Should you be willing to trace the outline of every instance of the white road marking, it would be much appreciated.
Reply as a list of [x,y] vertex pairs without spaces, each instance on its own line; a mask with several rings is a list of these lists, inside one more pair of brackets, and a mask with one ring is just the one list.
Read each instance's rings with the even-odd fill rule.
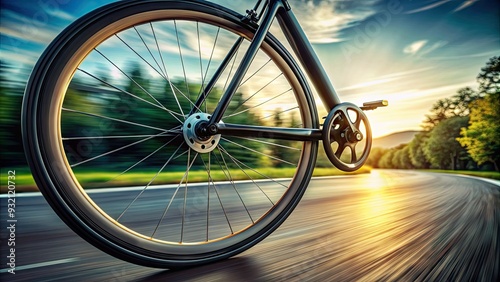
[[[86,192],[90,194],[101,193],[117,192],[132,191],[139,191],[145,188],[143,186],[136,186],[132,187],[106,188],[95,188],[86,190]],[[234,181],[234,183],[239,184],[250,183],[257,182],[255,183],[268,182],[270,183],[275,182],[287,181],[291,178],[276,178],[271,181],[267,179],[246,180],[242,180]],[[312,180],[331,179],[346,178],[355,177],[359,175],[339,175],[337,176],[330,176],[312,177],[311,181]],[[165,185],[159,185],[149,186],[147,190],[166,189],[174,189],[178,187],[178,184],[169,184]],[[25,192],[23,193],[16,193],[16,198],[21,197],[29,197],[42,196],[41,192]],[[202,186],[206,186],[206,183],[191,183],[187,185],[191,187]],[[229,181],[220,181],[214,183],[217,185],[228,185],[232,183]],[[1,194],[0,198],[8,198],[8,194]]]
[[[21,266],[16,266],[15,269],[16,272],[19,271],[30,269],[43,267],[61,264],[69,263],[74,262],[79,260],[79,258],[67,258],[69,259],[64,259],[52,261],[38,263]],[[9,268],[5,269],[0,269],[0,273],[5,273],[7,272],[11,269]]]

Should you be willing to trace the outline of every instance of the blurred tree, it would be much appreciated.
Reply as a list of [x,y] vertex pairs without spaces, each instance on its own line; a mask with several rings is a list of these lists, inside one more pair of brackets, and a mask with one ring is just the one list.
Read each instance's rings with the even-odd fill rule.
[[467,117],[456,117],[449,118],[441,122],[430,132],[429,137],[425,142],[423,150],[425,155],[430,162],[432,167],[442,169],[450,169],[454,170],[458,168],[458,161],[468,156],[465,150],[456,139],[460,136],[460,132],[461,128],[467,126],[469,118]]
[[0,129],[2,133],[0,136],[0,144],[2,152],[2,159],[4,160],[1,165],[2,167],[9,166],[23,166],[27,165],[24,155],[21,134],[21,109],[23,93],[23,85],[20,85],[7,75],[13,72],[13,67],[4,63],[3,61],[0,61],[0,105],[2,109],[0,112]]
[[491,94],[476,102],[475,106],[472,110],[468,127],[461,130],[461,137],[457,138],[458,142],[466,148],[472,159],[480,165],[489,162],[493,164],[496,171],[499,171],[500,161],[500,94]]
[[485,67],[481,69],[481,71],[478,76],[477,80],[479,84],[479,91],[485,94],[500,94],[500,56],[497,56],[490,58]]
[[[128,84],[125,90],[136,95],[141,96],[145,93],[146,93],[150,83],[149,81],[143,73],[144,71],[140,66],[140,65],[134,62],[131,62],[129,68],[130,69],[128,72],[131,79]],[[145,95],[145,97],[150,97],[147,95]],[[151,98],[148,99],[151,100]]]
[[466,88],[459,89],[457,93],[452,98],[452,102],[451,109],[453,112],[452,116],[468,116],[470,113],[471,106],[481,95],[469,87],[464,87]]
[[425,131],[429,131],[442,121],[451,117],[460,116],[468,116],[470,113],[470,108],[472,103],[480,97],[480,94],[475,91],[469,87],[464,87],[466,88],[459,89],[457,93],[450,98],[441,99],[436,102],[433,106],[431,110],[431,114],[426,115],[426,119],[423,123],[422,127],[423,127]]
[[424,152],[424,146],[425,142],[428,138],[429,132],[422,132],[415,135],[411,142],[408,144],[408,148],[410,160],[413,167],[420,169],[427,169],[430,167],[430,163],[426,156]]
[[479,90],[484,97],[473,104],[468,127],[461,130],[461,137],[457,139],[461,145],[466,147],[468,152],[474,161],[480,165],[489,162],[493,164],[496,171],[499,171],[500,161],[500,67],[500,57],[492,57],[481,70],[477,78],[479,85]]
[[422,127],[423,127],[425,131],[429,131],[434,127],[440,122],[448,118],[451,112],[452,106],[452,100],[449,98],[444,98],[446,99],[441,99],[434,103],[431,110],[431,114],[426,115],[426,119],[423,124]]
[[381,157],[378,163],[379,167],[382,168],[396,168],[395,164],[393,162],[395,152],[396,154],[397,149],[395,148],[391,148]]
[[397,147],[397,148],[393,156],[393,158],[392,163],[395,168],[402,169],[409,169],[413,168],[413,167],[409,153],[409,148],[407,144],[403,144],[403,145]]
[[366,163],[366,165],[368,165],[374,168],[381,168],[380,164],[379,163],[384,154],[389,150],[383,148],[375,147],[376,148],[372,148],[368,159]]

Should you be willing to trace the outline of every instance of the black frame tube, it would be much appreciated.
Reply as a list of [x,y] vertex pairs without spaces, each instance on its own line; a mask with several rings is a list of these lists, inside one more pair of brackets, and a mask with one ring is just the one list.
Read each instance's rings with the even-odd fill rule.
[[246,125],[221,123],[217,124],[218,134],[230,136],[248,137],[259,138],[280,139],[284,140],[307,141],[318,141],[322,140],[322,130],[318,129],[304,128],[292,128],[270,127]]
[[280,26],[297,57],[307,73],[319,95],[324,105],[327,109],[329,111],[341,102],[331,82],[313,48],[291,9],[288,10],[282,9],[278,12],[277,16]]
[[251,43],[242,61],[221,100],[217,106],[208,123],[207,128],[210,128],[217,124],[222,118],[234,94],[240,85],[243,78],[256,55],[270,28],[279,8],[283,7],[281,0],[272,0],[265,13],[262,23],[257,30]]
[[243,37],[240,37],[233,45],[228,54],[224,59],[214,75],[211,79],[206,88],[203,88],[202,93],[198,98],[190,112],[188,116],[194,114],[201,106],[212,89],[215,85],[215,84],[222,74],[240,46],[243,41]]

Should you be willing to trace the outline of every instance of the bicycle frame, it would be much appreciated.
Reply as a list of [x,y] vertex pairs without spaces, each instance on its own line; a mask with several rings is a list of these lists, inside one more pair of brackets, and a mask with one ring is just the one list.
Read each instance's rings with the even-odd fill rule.
[[[263,8],[261,22],[248,49],[227,89],[207,124],[202,130],[205,135],[225,134],[234,136],[251,137],[259,137],[290,140],[299,140],[303,141],[312,140],[321,141],[322,134],[320,129],[263,127],[259,126],[245,126],[219,123],[232,98],[270,29],[273,20],[277,18],[281,28],[296,55],[309,76],[325,107],[330,110],[341,103],[327,75],[304,32],[293,13],[287,0],[267,0]],[[234,45],[226,58],[221,65],[199,100],[194,104],[201,105],[218,77],[235,53],[242,41],[240,38]],[[249,20],[253,20],[253,16],[261,1],[258,2],[254,10],[249,11]]]

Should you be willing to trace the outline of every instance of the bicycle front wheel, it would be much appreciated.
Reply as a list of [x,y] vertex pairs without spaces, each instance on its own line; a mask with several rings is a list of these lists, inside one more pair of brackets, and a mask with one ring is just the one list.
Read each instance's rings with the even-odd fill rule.
[[[40,189],[56,213],[79,235],[103,251],[130,262],[148,266],[172,268],[201,264],[229,257],[250,248],[277,228],[297,205],[310,179],[316,158],[317,142],[222,136],[199,138],[192,134],[192,128],[200,121],[207,120],[217,104],[250,42],[256,30],[241,21],[242,16],[210,3],[189,1],[122,1],[100,8],[72,24],[50,45],[35,67],[27,87],[23,107],[23,140],[33,175]],[[289,55],[273,36],[268,36],[264,42],[221,122],[248,125],[318,128],[315,106],[300,71]]]

